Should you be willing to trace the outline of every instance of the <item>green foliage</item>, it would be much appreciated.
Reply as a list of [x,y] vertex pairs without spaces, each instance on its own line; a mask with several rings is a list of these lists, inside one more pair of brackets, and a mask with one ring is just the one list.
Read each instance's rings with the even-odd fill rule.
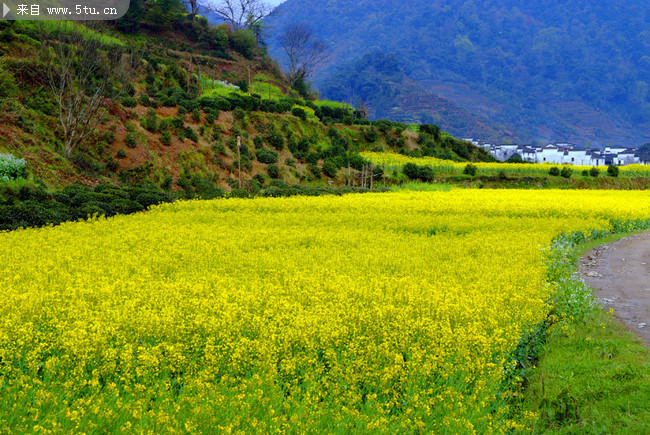
[[506,161],[506,163],[524,163],[522,156],[516,153],[509,157]]
[[270,178],[276,179],[280,177],[280,171],[277,165],[273,164],[269,165],[268,165],[266,169],[268,174]]
[[573,174],[573,170],[572,168],[568,166],[564,166],[561,171],[560,176],[567,179],[571,178],[572,174]]
[[294,107],[291,112],[293,115],[306,122],[307,116],[305,112],[302,108],[296,107]]
[[560,169],[556,167],[551,167],[549,170],[549,175],[554,176],[560,176]]
[[149,26],[157,30],[171,30],[174,25],[182,20],[182,14],[185,12],[182,4],[180,0],[154,0],[151,7],[145,15],[145,23]]
[[184,131],[183,137],[184,137],[194,142],[198,142],[198,136],[194,130],[189,126],[187,126]]
[[235,50],[242,54],[245,58],[251,59],[254,57],[257,50],[257,43],[255,35],[251,31],[247,29],[237,29],[234,33],[232,39],[232,45]]
[[364,140],[368,143],[373,143],[377,141],[378,137],[377,131],[372,126],[371,128],[364,130]]
[[618,166],[613,165],[609,165],[607,169],[607,174],[611,177],[618,177],[620,171]]
[[434,179],[435,174],[433,170],[430,166],[419,166],[413,163],[408,163],[403,166],[403,172],[409,179],[414,180],[419,179],[426,182]]
[[135,135],[132,133],[127,133],[126,137],[125,138],[125,145],[129,148],[135,148],[137,145],[137,141]]
[[133,33],[139,30],[141,26],[141,22],[145,14],[142,0],[130,0],[129,8],[124,16],[117,20],[116,24],[118,29],[123,32],[128,33]]
[[478,170],[477,166],[476,166],[472,164],[467,164],[469,165],[466,165],[463,171],[463,173],[467,175],[474,176],[477,174],[477,170]]
[[137,103],[137,99],[131,96],[125,96],[120,98],[120,101],[124,107],[131,108],[136,107],[138,102]]
[[0,99],[9,98],[15,96],[18,92],[18,88],[15,82],[13,75],[6,71],[1,62],[0,64]]
[[172,140],[172,136],[169,130],[165,130],[161,133],[160,140],[161,144],[167,146],[171,145]]
[[197,107],[192,110],[192,119],[196,122],[201,122],[202,118],[200,109]]
[[149,131],[155,134],[158,130],[158,117],[155,109],[153,108],[149,108],[147,112],[147,115],[144,121],[144,125],[143,126]]
[[594,167],[592,167],[589,171],[589,175],[594,178],[599,176],[600,175],[600,171],[598,168]]
[[152,205],[164,202],[171,202],[174,198],[170,194],[154,186],[144,186],[123,188],[110,184],[101,184],[92,189],[86,186],[70,185],[52,194],[48,192],[41,186],[23,186],[16,192],[4,192],[4,197],[0,197],[0,230],[14,230],[21,227],[28,227],[41,226],[48,224],[58,224],[65,221],[80,219],[84,219],[93,214],[111,216],[117,214],[126,214],[141,211]]
[[283,149],[285,144],[285,140],[282,134],[278,130],[274,129],[269,132],[269,133],[266,137],[266,141],[272,146],[279,151]]
[[322,177],[322,170],[318,165],[314,163],[309,163],[308,168],[309,172],[317,179],[321,179]]
[[327,177],[333,178],[337,175],[339,168],[339,167],[333,159],[327,159],[323,162],[322,171]]
[[274,164],[278,162],[278,159],[279,155],[277,151],[273,150],[264,149],[260,149],[257,153],[257,158],[261,163],[270,164]]

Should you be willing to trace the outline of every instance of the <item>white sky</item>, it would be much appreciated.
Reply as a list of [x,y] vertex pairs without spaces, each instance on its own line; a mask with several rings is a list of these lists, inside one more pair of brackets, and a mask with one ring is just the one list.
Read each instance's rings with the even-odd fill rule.
[[286,0],[267,0],[268,3],[275,7],[276,6],[284,2]]

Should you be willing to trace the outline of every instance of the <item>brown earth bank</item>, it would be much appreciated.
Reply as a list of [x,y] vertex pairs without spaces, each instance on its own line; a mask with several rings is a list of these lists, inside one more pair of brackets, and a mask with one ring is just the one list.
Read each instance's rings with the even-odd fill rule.
[[650,345],[650,280],[650,231],[640,234],[623,238],[615,242],[593,248],[580,260],[580,272],[586,283],[592,287],[596,295],[607,310],[612,309],[616,317],[626,324],[630,331],[643,340],[646,344]]

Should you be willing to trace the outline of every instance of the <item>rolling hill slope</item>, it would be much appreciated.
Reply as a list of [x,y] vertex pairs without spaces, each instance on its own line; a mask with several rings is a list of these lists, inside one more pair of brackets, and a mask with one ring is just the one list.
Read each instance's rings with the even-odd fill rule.
[[[441,125],[457,135],[486,135],[484,139],[498,140],[504,137],[502,125],[515,132],[518,140],[567,140],[597,145],[610,143],[636,146],[650,140],[650,3],[618,0],[573,1],[467,0],[402,2],[397,0],[355,1],[331,0],[325,3],[313,0],[288,0],[279,7],[277,14],[268,19],[270,53],[278,58],[282,56],[276,37],[287,24],[297,22],[307,23],[318,36],[333,47],[332,63],[315,76],[315,83],[325,97],[333,94],[340,74],[365,55],[378,51],[395,55],[407,76],[422,88],[421,92],[446,99],[478,117],[486,119],[497,134],[489,135],[475,119],[464,127],[455,113]],[[423,117],[419,107],[415,113],[398,97],[374,104],[377,113],[398,107],[412,117]],[[435,101],[426,108],[430,117],[440,112],[441,106]],[[352,90],[347,99],[359,96]]]

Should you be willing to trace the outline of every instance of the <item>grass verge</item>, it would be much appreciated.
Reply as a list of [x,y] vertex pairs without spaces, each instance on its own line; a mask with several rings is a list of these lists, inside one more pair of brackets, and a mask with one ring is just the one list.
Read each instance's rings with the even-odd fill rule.
[[519,410],[524,419],[535,422],[529,427],[535,433],[650,433],[650,350],[598,305],[590,289],[576,273],[577,260],[589,249],[650,228],[650,221],[613,222],[610,230],[575,233],[559,237],[547,253],[549,260],[549,282],[556,287],[556,296],[552,302],[554,306],[537,342],[542,342],[535,366],[524,372],[524,390]]

